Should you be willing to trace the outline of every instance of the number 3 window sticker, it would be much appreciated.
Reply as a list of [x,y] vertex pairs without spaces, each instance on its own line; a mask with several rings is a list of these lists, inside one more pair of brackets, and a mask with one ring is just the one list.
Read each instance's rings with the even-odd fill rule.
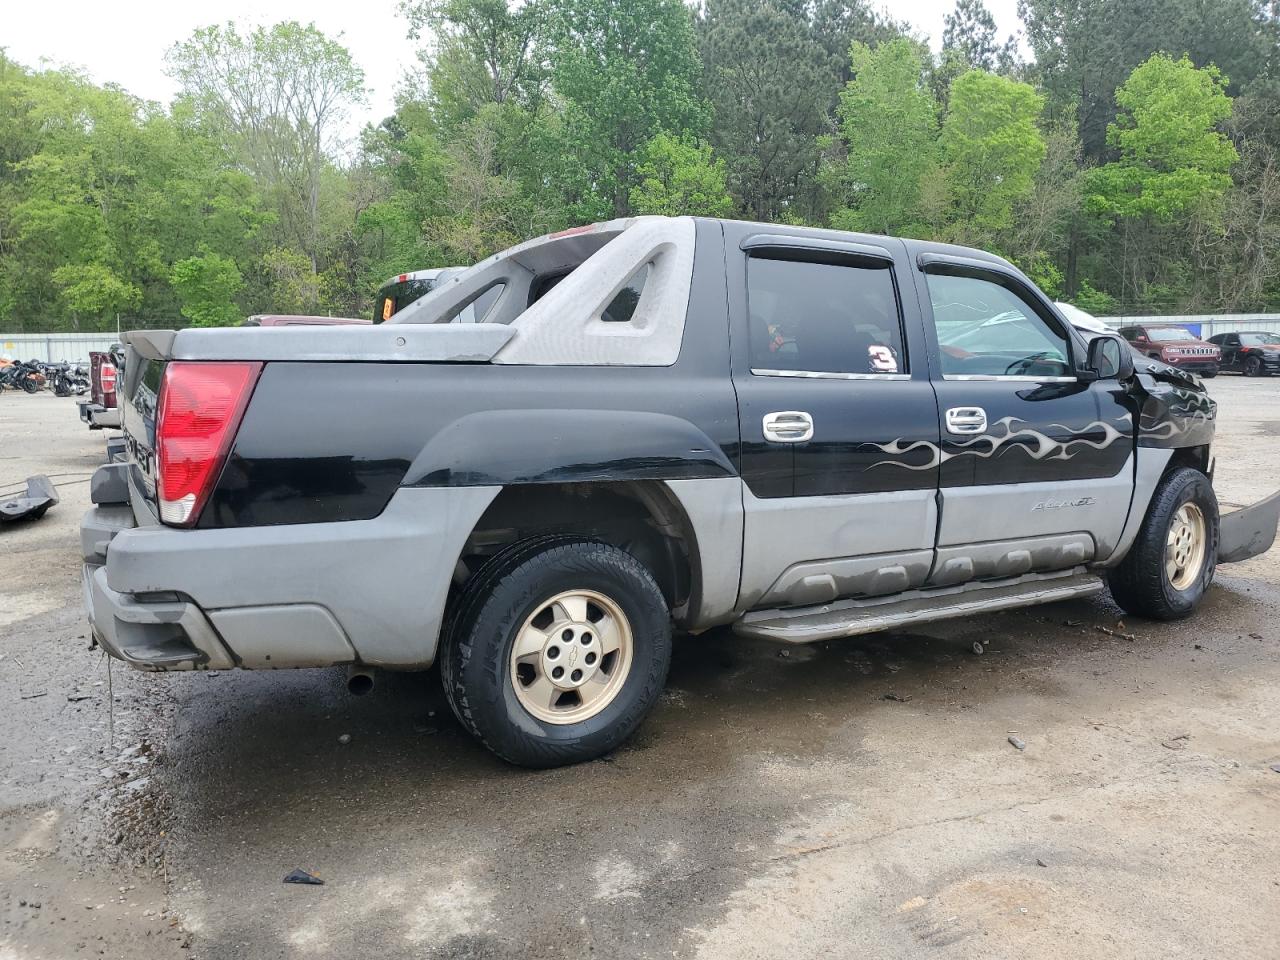
[[874,372],[883,373],[898,373],[898,362],[891,348],[884,345],[872,345],[867,347],[870,366]]

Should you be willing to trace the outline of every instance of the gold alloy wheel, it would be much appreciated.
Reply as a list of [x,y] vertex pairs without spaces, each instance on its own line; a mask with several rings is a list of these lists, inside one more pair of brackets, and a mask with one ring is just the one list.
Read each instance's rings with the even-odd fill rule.
[[1166,541],[1165,558],[1166,573],[1173,588],[1180,591],[1186,590],[1196,582],[1202,571],[1206,551],[1207,529],[1203,511],[1193,503],[1183,503],[1175,514],[1169,529]]
[[634,649],[633,637],[629,622],[619,606],[605,595],[590,590],[572,590],[555,595],[540,605],[517,632],[510,656],[510,678],[519,703],[535,718],[553,724],[574,724],[597,715],[616,698],[630,670]]

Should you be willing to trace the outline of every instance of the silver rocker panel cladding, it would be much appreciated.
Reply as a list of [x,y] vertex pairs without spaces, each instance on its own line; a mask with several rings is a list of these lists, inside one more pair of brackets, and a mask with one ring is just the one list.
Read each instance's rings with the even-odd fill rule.
[[[434,661],[449,585],[466,539],[501,487],[399,488],[381,515],[370,520],[205,530],[175,530],[159,526],[121,531],[110,544],[105,572],[112,590],[124,594],[176,592],[187,596],[217,621],[219,611],[234,608],[310,604],[326,609],[349,640],[361,662],[386,667],[425,668]],[[321,649],[317,665],[333,662],[335,641]],[[255,658],[274,653],[265,645],[251,651]],[[297,644],[285,643],[281,655],[293,654]]]
[[[801,497],[757,498],[744,486],[744,534],[742,578],[738,601],[739,611],[756,607],[791,567],[816,561],[834,561],[846,558],[859,559],[877,554],[906,554],[916,551],[933,551],[937,519],[935,490],[925,489],[876,493]],[[913,570],[921,581],[928,568],[904,563],[904,558],[887,558],[887,566],[903,566],[910,578]],[[817,571],[806,569],[802,576],[812,576]]]

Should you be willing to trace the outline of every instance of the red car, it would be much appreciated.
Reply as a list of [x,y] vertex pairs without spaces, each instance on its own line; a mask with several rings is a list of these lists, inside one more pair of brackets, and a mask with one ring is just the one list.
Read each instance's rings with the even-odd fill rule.
[[1215,377],[1219,371],[1222,353],[1220,347],[1199,338],[1185,327],[1173,324],[1145,324],[1120,328],[1118,332],[1141,354],[1208,378]]

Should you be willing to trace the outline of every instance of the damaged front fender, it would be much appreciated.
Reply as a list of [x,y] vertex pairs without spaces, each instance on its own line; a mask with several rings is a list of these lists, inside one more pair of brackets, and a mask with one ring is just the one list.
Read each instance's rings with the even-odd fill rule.
[[1220,523],[1218,563],[1239,562],[1264,553],[1274,544],[1280,519],[1280,491],[1255,504],[1221,516]]

